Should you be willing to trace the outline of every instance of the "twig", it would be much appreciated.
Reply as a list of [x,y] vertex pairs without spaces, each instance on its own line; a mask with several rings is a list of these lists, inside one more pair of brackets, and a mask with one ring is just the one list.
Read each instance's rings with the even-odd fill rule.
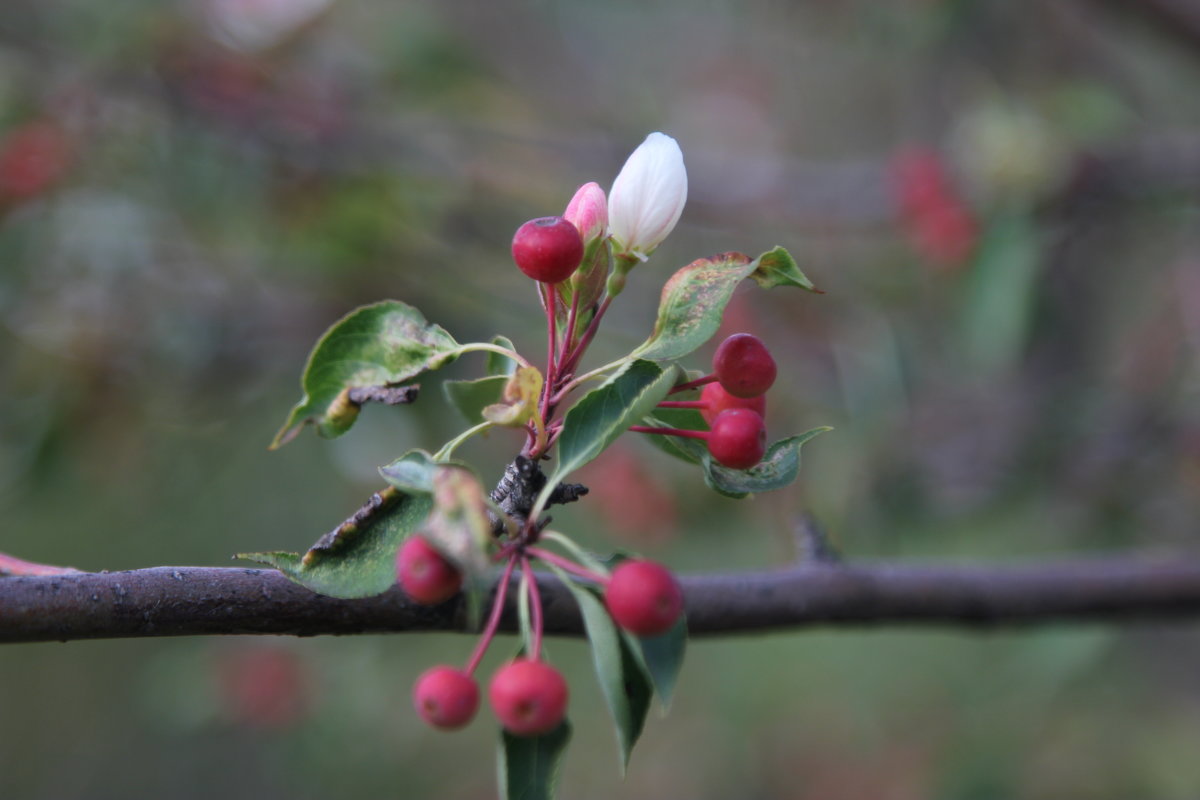
[[[489,497],[507,514],[521,524],[527,519],[538,495],[544,487],[547,480],[537,461],[523,455],[519,455],[506,467],[506,471]],[[588,488],[580,484],[560,483],[553,491],[546,506],[560,505],[574,502],[588,493]],[[503,527],[497,519],[494,524],[494,529],[498,536]]]
[[797,521],[795,535],[797,554],[797,559],[802,562],[810,562],[836,564],[842,561],[841,555],[828,539],[823,529],[811,515],[805,514]]
[[[1071,622],[1116,623],[1140,619],[1200,618],[1200,559],[1144,561],[1129,557],[1049,562],[1023,566],[843,565],[823,563],[794,566],[784,570],[683,577],[689,627],[693,636],[794,629],[816,625],[871,626],[902,624],[977,627]],[[414,605],[398,588],[367,599],[341,600],[312,593],[273,570],[231,568],[161,567],[123,572],[0,579],[0,643],[132,637],[226,634],[284,634],[301,636],[412,631],[467,631],[466,606],[458,599],[433,608]],[[553,577],[538,575],[547,634],[576,635],[583,633],[578,611],[567,590]],[[501,629],[516,631],[515,599],[509,597]]]

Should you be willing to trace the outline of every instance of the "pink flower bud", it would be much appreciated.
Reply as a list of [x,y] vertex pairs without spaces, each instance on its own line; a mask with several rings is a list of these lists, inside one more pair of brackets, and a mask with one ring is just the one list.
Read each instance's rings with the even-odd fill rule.
[[590,182],[580,187],[571,200],[562,216],[573,224],[580,232],[585,248],[607,233],[608,221],[607,199],[603,190],[596,182]]
[[608,213],[610,228],[618,253],[629,254],[644,260],[673,230],[682,212],[687,197],[687,177],[681,150],[674,138],[655,131],[632,153],[615,180],[609,196]]

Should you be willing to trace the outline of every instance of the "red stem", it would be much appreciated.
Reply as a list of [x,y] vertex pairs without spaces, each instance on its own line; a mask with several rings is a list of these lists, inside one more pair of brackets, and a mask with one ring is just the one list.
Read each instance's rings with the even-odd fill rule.
[[[538,282],[539,295],[547,316],[547,357],[543,388],[539,400],[538,413],[544,426],[548,421],[552,408],[551,397],[558,374],[556,305],[557,301],[557,290],[554,285]],[[526,424],[527,440],[521,454],[535,458],[539,457],[548,447],[548,443],[538,450],[537,427],[531,422]]]
[[540,411],[544,421],[549,398],[552,393],[556,377],[558,364],[556,347],[557,341],[556,305],[557,301],[557,290],[553,284],[538,284],[543,289],[546,299],[545,304],[547,315],[548,343],[546,372],[540,406]]
[[606,296],[590,322],[587,328],[577,344],[571,351],[563,367],[563,371],[573,371],[595,335],[600,323],[612,300],[612,296]]
[[544,627],[542,603],[536,580],[527,557],[521,555],[521,565],[527,588],[531,613],[531,622],[533,629],[531,648],[532,649],[531,660],[536,661],[540,659],[541,645]]
[[718,379],[715,374],[710,374],[692,381],[677,385],[671,389],[670,394],[679,392],[705,385],[714,382]]
[[709,438],[711,432],[705,431],[699,431],[687,430],[665,427],[637,426],[631,426],[628,430],[632,432],[651,434],[667,435],[705,440]]
[[475,672],[496,633],[503,610],[509,582],[518,559],[518,554],[514,553],[509,559],[498,584],[492,610],[485,629],[472,655],[465,668],[465,672],[469,677]]
[[610,580],[610,578],[581,566],[557,554],[538,547],[527,547],[525,552],[529,555],[554,565],[570,573],[605,586]]
[[662,408],[697,409],[704,409],[709,407],[709,403],[702,401],[661,401],[657,407]]
[[580,292],[577,287],[572,294],[572,302],[569,310],[566,329],[563,340],[562,346],[559,352],[559,360],[560,368],[565,364],[568,351],[571,346],[575,335],[577,323],[577,316]]

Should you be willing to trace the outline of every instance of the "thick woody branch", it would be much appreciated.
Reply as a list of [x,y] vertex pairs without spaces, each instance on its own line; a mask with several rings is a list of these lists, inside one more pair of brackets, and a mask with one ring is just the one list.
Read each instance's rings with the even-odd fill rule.
[[[1116,623],[1135,619],[1200,618],[1200,562],[1094,559],[1020,566],[956,566],[817,563],[773,571],[683,577],[690,633],[697,636],[790,629],[820,625],[850,626],[907,624],[973,627],[1071,622]],[[230,634],[281,634],[302,636],[414,631],[466,631],[466,614],[457,600],[432,608],[413,605],[398,588],[369,599],[343,600],[314,594],[272,570],[233,568],[161,567],[122,572],[0,578],[0,643],[130,637]],[[548,633],[577,636],[583,631],[574,602],[555,578],[540,578]],[[506,611],[505,630],[515,629],[514,608]]]

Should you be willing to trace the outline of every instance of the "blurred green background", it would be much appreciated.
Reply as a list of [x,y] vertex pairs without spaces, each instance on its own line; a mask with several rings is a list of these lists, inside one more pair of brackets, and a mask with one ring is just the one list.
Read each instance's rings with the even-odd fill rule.
[[[652,129],[677,137],[689,168],[691,196],[679,227],[616,304],[594,362],[645,337],[662,283],[674,268],[713,252],[788,247],[825,296],[742,287],[725,324],[764,337],[782,365],[768,417],[777,437],[827,423],[837,429],[808,445],[798,486],[741,503],[712,496],[698,477],[637,440],[597,462],[586,476],[594,495],[555,518],[595,547],[634,546],[687,572],[766,566],[792,559],[791,521],[811,511],[850,559],[1031,560],[1100,551],[1194,552],[1200,496],[1200,28],[1160,17],[1176,3],[845,2],[332,2],[328,0],[7,0],[0,20],[0,551],[39,561],[110,570],[165,564],[226,564],[235,551],[305,548],[381,486],[374,468],[412,446],[434,448],[462,426],[439,408],[437,379],[409,409],[368,408],[351,434],[330,443],[307,433],[278,453],[264,449],[297,395],[302,361],[321,330],[356,304],[392,296],[413,303],[464,342],[504,332],[535,356],[544,332],[535,293],[508,260],[510,234],[525,219],[560,212],[580,182],[610,183],[629,151]],[[694,642],[670,716],[652,720],[622,782],[610,729],[581,644],[554,640],[549,651],[571,676],[576,737],[565,767],[563,798],[1193,798],[1200,789],[1200,630],[1180,624],[1000,632],[809,632]],[[188,639],[7,646],[0,654],[0,798],[483,798],[493,794],[495,731],[487,717],[457,736],[428,731],[410,710],[410,683],[431,663],[466,659],[469,637],[418,635],[314,640]],[[462,451],[496,475],[517,444],[497,434]],[[447,373],[465,378],[481,367],[468,357]]]

